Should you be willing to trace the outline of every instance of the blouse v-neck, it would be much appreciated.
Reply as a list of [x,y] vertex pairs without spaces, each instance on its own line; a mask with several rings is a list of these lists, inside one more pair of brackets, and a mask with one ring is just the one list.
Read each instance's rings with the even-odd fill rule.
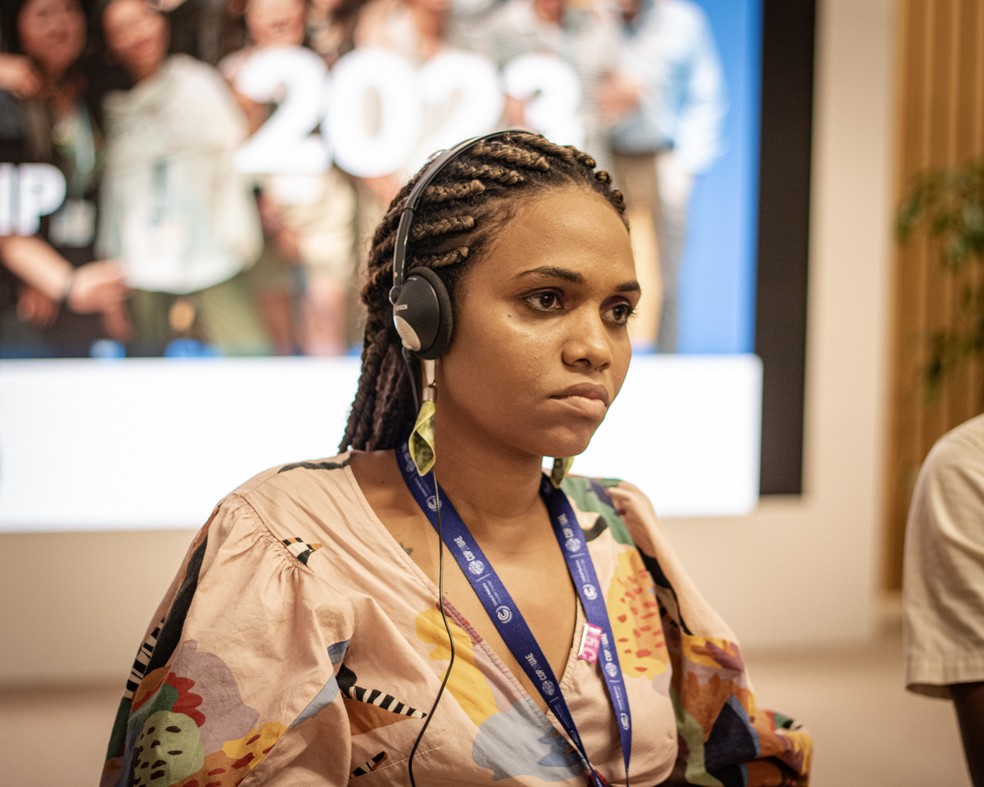
[[[412,576],[420,588],[436,600],[439,594],[437,586],[406,551],[377,514],[362,489],[349,462],[344,469],[345,476],[356,501],[373,527],[373,538],[378,545],[384,547],[394,561],[402,565],[406,572]],[[538,713],[547,718],[557,731],[562,729],[554,714],[547,708],[540,707],[516,675],[506,664],[497,652],[466,617],[445,594],[443,598],[445,609],[450,619],[468,634],[474,644],[481,648],[483,652],[519,694],[520,698]],[[578,658],[575,645],[587,619],[580,600],[575,593],[575,621],[570,644],[559,681],[561,691],[570,688],[573,680],[574,667]]]

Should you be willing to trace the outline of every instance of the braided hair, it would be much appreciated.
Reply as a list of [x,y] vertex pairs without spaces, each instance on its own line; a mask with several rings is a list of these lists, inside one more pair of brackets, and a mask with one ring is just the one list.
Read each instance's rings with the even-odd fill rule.
[[[408,243],[405,267],[407,273],[420,265],[435,270],[445,284],[454,310],[459,280],[468,267],[481,259],[499,233],[503,230],[523,200],[544,192],[574,186],[594,191],[610,202],[626,225],[623,195],[613,187],[609,173],[596,169],[595,159],[574,147],[556,145],[540,135],[518,131],[478,141],[447,164],[424,191],[416,207]],[[393,324],[389,291],[393,283],[393,256],[399,219],[409,193],[427,167],[422,168],[398,193],[375,231],[369,251],[366,279],[361,296],[367,311],[359,384],[340,449],[374,450],[392,448],[408,436],[416,416],[409,369],[402,355],[402,343]]]

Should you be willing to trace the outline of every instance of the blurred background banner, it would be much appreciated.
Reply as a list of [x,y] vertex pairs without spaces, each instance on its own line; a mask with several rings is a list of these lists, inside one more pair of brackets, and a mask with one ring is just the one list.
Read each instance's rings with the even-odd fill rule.
[[[88,300],[57,287],[58,267],[36,250],[0,249],[0,357],[340,354],[358,342],[361,313],[357,303],[362,253],[372,228],[401,183],[438,149],[498,127],[519,126],[583,148],[614,173],[628,200],[640,270],[648,295],[632,333],[639,350],[719,355],[754,351],[762,0],[459,0],[444,3],[419,0],[164,0],[160,3],[11,0],[0,23],[0,102],[8,119],[0,126],[0,235],[35,235],[76,270]],[[114,299],[89,263],[112,259],[134,293],[126,305]]]

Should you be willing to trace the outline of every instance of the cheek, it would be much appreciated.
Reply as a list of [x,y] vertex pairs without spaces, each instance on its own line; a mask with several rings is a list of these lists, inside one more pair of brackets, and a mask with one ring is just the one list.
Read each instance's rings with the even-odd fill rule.
[[43,37],[43,32],[38,24],[32,21],[22,21],[18,28],[18,33],[21,43],[22,50],[27,54],[35,57],[40,48],[39,43]]
[[496,347],[500,365],[504,374],[511,378],[524,381],[532,388],[545,372],[545,360],[544,355],[550,343],[548,338],[519,323],[514,313],[506,312],[502,321],[487,338],[489,345]]
[[451,364],[451,382],[467,380],[474,396],[480,395],[486,403],[501,398],[514,401],[535,385],[544,370],[542,351],[538,351],[537,340],[529,331],[519,327],[513,315],[507,312],[500,317],[462,327],[460,333],[456,336],[448,359]]
[[616,387],[615,394],[619,393],[627,375],[632,355],[632,351],[630,342],[627,337],[624,344],[616,349],[616,354],[615,365],[617,370],[615,380]]
[[155,18],[151,28],[154,42],[155,42],[158,54],[166,54],[169,36],[167,28],[163,18]]
[[72,26],[70,38],[70,44],[72,48],[81,52],[85,45],[86,31],[84,23],[80,20],[77,20]]

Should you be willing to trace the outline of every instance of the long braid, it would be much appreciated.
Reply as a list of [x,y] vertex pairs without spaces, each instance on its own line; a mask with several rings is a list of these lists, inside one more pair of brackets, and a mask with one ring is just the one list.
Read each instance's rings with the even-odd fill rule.
[[[575,186],[592,190],[607,199],[625,223],[625,204],[621,193],[612,187],[609,173],[596,170],[595,159],[571,146],[561,146],[529,132],[513,132],[475,143],[444,168],[422,194],[416,208],[408,244],[405,271],[422,266],[438,270],[454,306],[458,281],[468,266],[481,259],[492,241],[518,208],[518,200],[543,192]],[[392,321],[392,307],[387,296],[393,283],[393,254],[399,220],[406,198],[426,167],[401,189],[376,229],[370,249],[362,299],[367,311],[360,380],[340,449],[352,448],[366,450],[391,448],[408,435],[415,416],[409,372],[402,355],[402,346]]]

